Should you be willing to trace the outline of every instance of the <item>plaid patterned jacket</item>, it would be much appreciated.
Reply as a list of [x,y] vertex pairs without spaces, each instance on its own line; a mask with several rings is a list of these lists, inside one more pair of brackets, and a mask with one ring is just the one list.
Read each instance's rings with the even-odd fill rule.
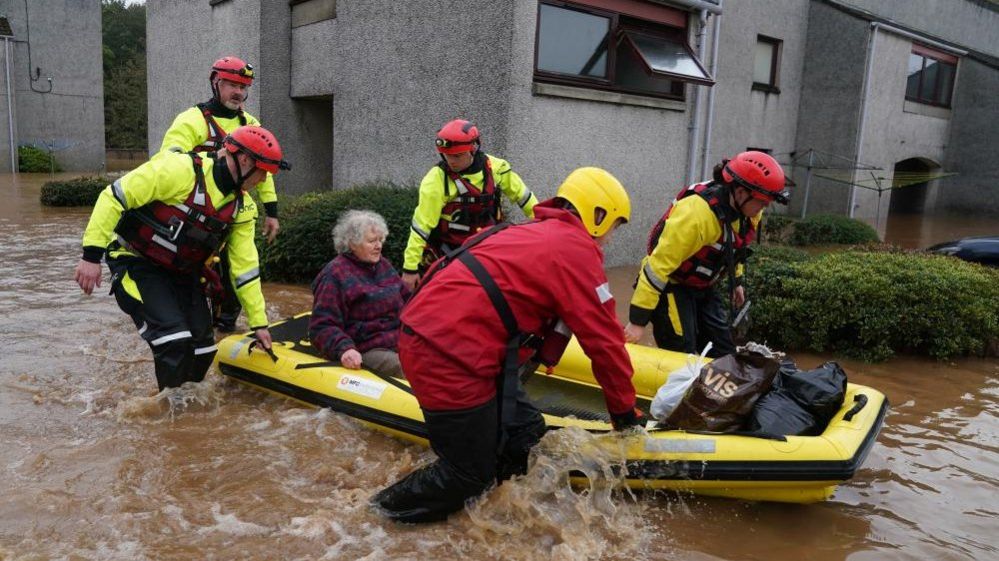
[[338,256],[327,264],[312,283],[314,297],[313,310],[309,325],[309,337],[313,346],[329,359],[337,361],[346,350],[355,349],[361,353],[376,348],[397,349],[399,325],[399,315],[409,292],[393,267],[383,256],[378,263],[364,263],[349,252]]

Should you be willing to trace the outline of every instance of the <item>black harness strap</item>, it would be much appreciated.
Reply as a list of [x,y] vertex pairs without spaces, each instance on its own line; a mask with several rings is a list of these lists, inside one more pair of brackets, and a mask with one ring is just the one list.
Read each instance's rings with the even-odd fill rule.
[[420,283],[420,287],[424,286],[441,270],[456,260],[461,261],[473,274],[477,281],[481,284],[500,318],[507,332],[507,339],[502,368],[502,375],[497,381],[498,404],[500,411],[500,438],[497,449],[502,450],[507,440],[506,427],[512,424],[515,415],[519,364],[518,360],[519,352],[523,339],[514,315],[507,301],[491,276],[481,263],[469,250],[491,236],[513,225],[509,223],[501,223],[472,238],[462,245],[450,251],[438,262],[437,266],[429,270]]
[[502,378],[497,384],[499,396],[501,427],[506,427],[512,424],[516,407],[516,400],[519,364],[518,357],[522,339],[515,317],[507,301],[491,276],[478,259],[471,253],[466,251],[459,256],[459,260],[470,270],[483,287],[492,304],[500,317],[507,332],[506,348],[502,368]]

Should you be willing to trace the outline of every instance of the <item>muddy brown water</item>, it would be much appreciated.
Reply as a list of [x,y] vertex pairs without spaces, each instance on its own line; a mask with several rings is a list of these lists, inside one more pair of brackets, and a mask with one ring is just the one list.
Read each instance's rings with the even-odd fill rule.
[[[400,526],[381,519],[365,506],[368,495],[433,456],[422,448],[381,435],[341,415],[310,408],[227,381],[214,373],[197,388],[157,395],[149,351],[104,288],[96,296],[84,297],[71,279],[89,209],[47,209],[38,204],[39,184],[48,176],[0,176],[5,200],[0,209],[2,272],[0,292],[0,459],[3,469],[0,506],[0,560],[361,559],[510,559],[539,560],[724,559],[729,560],[996,559],[999,546],[996,498],[999,487],[999,364],[994,360],[964,359],[946,363],[904,357],[876,366],[841,359],[852,380],[884,391],[893,404],[885,428],[862,469],[827,502],[809,505],[768,504],[663,493],[571,492],[551,478],[573,466],[543,455],[532,473],[489,494],[478,506],[433,526]],[[268,284],[264,291],[272,319],[298,312],[310,306],[308,287]],[[618,300],[628,300],[634,267],[610,271]],[[570,447],[586,435],[566,434],[546,445]],[[808,368],[832,357],[796,355],[799,365]]]

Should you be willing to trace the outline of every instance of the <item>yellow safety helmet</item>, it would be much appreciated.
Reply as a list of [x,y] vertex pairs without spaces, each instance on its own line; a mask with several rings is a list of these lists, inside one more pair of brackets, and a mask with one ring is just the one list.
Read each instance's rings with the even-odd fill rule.
[[596,238],[602,237],[610,231],[618,220],[629,221],[631,208],[629,196],[619,181],[606,170],[595,167],[583,167],[575,170],[568,175],[559,188],[556,195],[572,204],[578,212],[583,223],[590,235]]

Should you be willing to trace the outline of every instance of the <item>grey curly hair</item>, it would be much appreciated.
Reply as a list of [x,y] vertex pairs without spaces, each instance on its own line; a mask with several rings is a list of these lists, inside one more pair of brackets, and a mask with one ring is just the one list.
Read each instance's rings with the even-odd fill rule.
[[363,241],[366,233],[370,230],[383,237],[388,236],[388,229],[384,218],[375,212],[366,210],[349,210],[340,217],[332,231],[335,249],[339,253],[345,253],[350,251],[350,245],[358,245]]

